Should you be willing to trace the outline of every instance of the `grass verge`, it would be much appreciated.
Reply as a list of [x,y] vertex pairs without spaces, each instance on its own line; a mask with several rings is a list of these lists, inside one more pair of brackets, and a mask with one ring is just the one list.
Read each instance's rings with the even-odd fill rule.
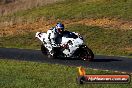
[[[37,62],[18,61],[12,60],[5,60],[0,59],[0,87],[3,88],[38,88],[56,88],[54,87],[61,88],[79,88],[77,87],[84,88],[88,87],[97,88],[130,88],[132,85],[132,83],[128,84],[90,84],[80,85],[76,84],[76,79],[78,72],[76,67],[68,66],[59,65],[55,64],[48,64]],[[117,74],[117,73],[115,73],[110,71],[106,72],[107,71],[100,71],[102,70],[95,71],[91,69],[86,69],[87,72],[85,73],[90,74]],[[122,73],[118,73],[118,74],[120,74]]]
[[20,11],[16,12],[16,13],[1,17],[0,20],[3,21],[7,20],[10,21],[14,22],[14,23],[18,21],[29,21],[29,22],[37,19],[42,18],[49,20],[58,19],[75,19],[92,18],[101,18],[103,17],[116,18],[128,20],[131,20],[132,18],[132,9],[131,11],[132,5],[132,1],[130,0],[90,0],[92,1],[86,0],[64,0],[66,1],[58,2],[58,3],[35,8],[24,11]]

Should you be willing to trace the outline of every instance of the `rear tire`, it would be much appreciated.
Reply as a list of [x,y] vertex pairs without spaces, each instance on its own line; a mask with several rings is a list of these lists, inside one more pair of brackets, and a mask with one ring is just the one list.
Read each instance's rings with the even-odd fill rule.
[[42,44],[41,47],[41,51],[44,55],[48,55],[48,51],[46,47]]
[[41,46],[41,50],[42,54],[46,55],[46,56],[51,59],[55,58],[51,55],[50,54],[47,48],[42,44]]

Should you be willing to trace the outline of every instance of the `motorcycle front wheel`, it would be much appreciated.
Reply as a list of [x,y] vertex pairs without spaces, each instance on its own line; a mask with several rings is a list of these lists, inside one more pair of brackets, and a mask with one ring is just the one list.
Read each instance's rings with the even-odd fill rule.
[[93,61],[94,57],[94,55],[92,51],[92,50],[87,47],[85,48],[83,48],[81,53],[80,51],[80,53],[79,58],[85,61]]

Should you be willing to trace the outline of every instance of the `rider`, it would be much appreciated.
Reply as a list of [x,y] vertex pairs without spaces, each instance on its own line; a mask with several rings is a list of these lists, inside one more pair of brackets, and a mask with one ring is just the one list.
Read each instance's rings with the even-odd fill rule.
[[[64,31],[64,25],[63,24],[59,22],[60,23],[57,23],[55,27],[53,27],[47,31],[47,36],[45,40],[47,42],[48,46],[47,47],[51,55],[55,54],[53,53],[55,52],[51,52],[53,51],[53,47],[57,47],[58,45],[56,44],[61,44],[62,34]],[[50,56],[50,55],[49,54],[49,56]]]
[[60,44],[62,43],[62,37],[70,38],[74,38],[74,39],[78,37],[74,32],[70,32],[66,30],[65,29],[64,24],[60,23],[57,23],[55,27],[52,28],[47,31],[47,41],[49,41],[48,45],[51,47],[47,47],[51,55],[52,55],[55,53],[51,51],[53,51],[53,47],[57,47],[60,46],[64,48],[62,49],[66,48],[65,49],[69,50],[68,47],[69,47],[68,44],[75,45],[77,44],[73,44],[72,41],[68,41],[67,44],[64,40],[63,43],[64,44]]
[[61,43],[61,37],[63,36],[64,28],[64,24],[63,24],[59,22],[60,23],[57,23],[55,27],[52,28],[47,31],[48,37],[49,40],[52,45],[54,45],[58,43]]
[[52,28],[47,31],[48,37],[48,39],[52,45],[61,44],[62,38],[64,36],[68,38],[77,38],[78,37],[74,32],[70,32],[66,30],[65,29],[64,24],[63,24],[59,22],[60,23],[57,23],[55,27]]

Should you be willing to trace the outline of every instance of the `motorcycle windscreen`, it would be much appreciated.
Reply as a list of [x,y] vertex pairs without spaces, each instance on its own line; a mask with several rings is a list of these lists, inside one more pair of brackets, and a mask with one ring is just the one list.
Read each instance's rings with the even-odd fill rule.
[[79,37],[73,33],[68,31],[64,31],[63,36],[63,37],[70,38],[74,38],[75,39]]

